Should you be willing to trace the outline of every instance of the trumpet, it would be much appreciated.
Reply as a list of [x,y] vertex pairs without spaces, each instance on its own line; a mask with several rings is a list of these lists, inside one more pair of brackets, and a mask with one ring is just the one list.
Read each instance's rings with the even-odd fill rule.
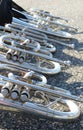
[[0,54],[1,58],[0,56],[0,62],[3,63],[9,64],[10,67],[15,66],[17,67],[15,68],[18,68],[19,70],[19,68],[25,71],[27,71],[27,69],[30,69],[34,71],[39,72],[46,74],[56,74],[60,72],[61,71],[61,67],[59,63],[55,62],[47,61],[42,61],[35,63],[34,64],[35,60],[34,62],[31,63],[31,59],[32,61],[33,61],[33,56],[32,59],[31,58],[30,56],[30,60],[29,62],[29,58],[27,63],[25,62],[24,61],[21,65],[17,60],[17,62],[11,61],[13,60],[9,60],[5,57],[7,56],[3,54]]
[[[31,51],[27,48],[29,47],[28,43],[28,39],[26,39],[23,37],[12,35],[4,35],[0,37],[0,40],[1,46],[6,48],[7,49],[12,49],[13,50],[22,52],[28,54],[40,57],[40,58],[44,58],[44,59],[56,62],[58,62],[65,65],[70,65],[71,62],[69,61],[63,61],[56,58],[53,58],[51,54],[51,53],[48,52],[48,54],[43,54],[43,50],[41,51],[38,45],[38,49],[35,50],[34,46],[31,46],[31,48],[33,48]],[[9,43],[8,45],[7,41],[9,39],[7,38],[12,39],[8,41]]]
[[5,70],[5,74],[6,76],[8,74],[9,79],[10,77],[14,79],[15,79],[15,78],[19,80],[19,78],[23,81],[25,81],[29,83],[31,83],[37,85],[43,85],[47,83],[47,80],[45,76],[41,74],[36,72],[29,69],[28,68],[26,72],[25,70],[20,68],[18,69],[19,68],[13,65],[11,67],[11,64],[6,64],[0,63],[0,68],[3,74],[4,72],[2,70]]
[[[49,25],[53,25],[56,27],[54,28],[65,29],[72,29],[76,31],[77,31],[77,28],[76,28],[66,25],[63,24],[59,21],[62,20],[66,22],[68,22],[68,20],[66,19],[54,16],[51,14],[50,13],[50,12],[42,10],[35,9],[31,9],[30,12],[31,15],[32,13],[33,17],[33,21],[42,20],[40,21],[45,22],[49,24]],[[28,19],[29,19],[29,18],[28,17]]]
[[[22,70],[17,70],[19,69],[13,66],[11,68],[6,64],[0,64],[0,68],[2,72],[3,68],[5,71],[5,75],[8,75],[8,78],[20,80],[19,79],[22,81],[25,81],[29,83],[31,83],[37,85],[43,85],[47,83],[47,81],[46,77],[41,74],[37,73],[33,71],[29,70],[26,72]],[[1,90],[1,94],[2,93],[4,97],[9,97],[10,91],[11,93],[11,98],[15,100],[18,99],[19,95],[21,91],[20,87],[17,85],[15,85],[9,82],[5,82],[5,81],[3,82],[1,78],[0,81],[0,86],[3,86]],[[26,93],[25,95],[24,90],[22,93],[21,100],[24,101],[25,101],[26,97]],[[28,95],[29,97],[29,93],[27,93]],[[24,89],[26,87],[22,88]],[[2,73],[4,73],[3,71]]]
[[47,35],[48,35],[52,36],[57,37],[55,36],[63,38],[70,39],[72,38],[72,35],[69,33],[64,31],[58,30],[56,31],[51,28],[47,28],[49,27],[44,25],[40,23],[39,23],[36,25],[29,22],[26,22],[26,19],[21,19],[21,20],[13,17],[13,23],[16,23],[21,24],[30,28],[32,28]]
[[4,30],[7,31],[11,32],[15,34],[18,34],[24,36],[24,37],[32,40],[35,41],[39,42],[41,46],[41,49],[46,50],[48,50],[50,52],[55,52],[56,51],[56,47],[54,46],[50,43],[51,44],[47,43],[47,36],[44,34],[31,29],[26,28],[28,27],[21,26],[18,24],[6,24]]
[[[67,22],[68,22],[68,19],[59,17],[57,16],[52,15],[50,12],[44,10],[36,9],[31,8],[30,10],[30,14],[34,16],[35,15],[43,17],[43,18],[50,17],[51,20],[61,20]],[[28,14],[28,13],[27,12],[27,14]]]
[[[40,85],[36,84],[36,85],[31,82],[30,83],[22,79],[27,79],[24,77],[28,77],[26,75],[22,77],[17,75],[18,74],[11,73],[11,71],[8,71],[10,72],[6,74],[6,71],[5,74],[0,74],[0,84],[1,88],[0,99],[0,105],[1,109],[16,111],[23,111],[29,113],[31,113],[45,117],[45,118],[69,120],[76,119],[78,116],[79,118],[80,112],[79,107],[73,101],[73,100],[75,101],[82,102],[83,104],[83,98],[81,98],[71,94],[68,90],[61,89],[54,86],[53,86],[46,84],[42,84]],[[6,97],[4,94],[2,90],[5,88],[12,88],[8,91],[9,93]],[[57,108],[57,104],[61,105],[60,108],[61,108],[63,105],[66,110],[62,111],[62,109]],[[8,87],[11,86],[13,87]]]
[[[55,28],[61,29],[65,28],[66,29],[72,29],[76,31],[77,31],[77,28],[72,27],[67,25],[62,24],[60,21],[62,20],[66,22],[68,22],[68,20],[66,19],[54,16],[51,14],[49,14],[51,13],[43,10],[31,9],[30,8],[30,12],[28,12],[22,11],[24,12],[15,9],[14,7],[13,10],[13,11],[17,13],[18,15],[18,13],[22,15],[23,16],[25,16],[24,19],[29,22],[36,24],[38,21],[39,20],[44,21],[42,22],[46,22],[50,25],[53,25],[51,24],[55,25]],[[21,19],[23,19],[22,17]]]
[[[15,18],[13,18],[13,23],[6,27],[11,30],[12,28],[14,32],[15,31],[19,31],[20,27],[22,28],[22,29],[26,28],[26,31],[31,30],[29,31],[33,31],[31,32],[34,33],[34,31],[37,33],[45,34],[45,36],[44,37],[40,37],[40,38],[39,40],[37,35],[37,39],[34,39],[40,41],[38,42],[47,41],[49,44],[49,42],[52,43],[59,44],[63,46],[67,46],[67,47],[75,49],[74,48],[74,44],[68,44],[58,40],[54,39],[48,36],[52,36],[45,33],[45,32],[38,29],[34,27],[33,27],[29,24],[19,19]],[[23,32],[24,36],[28,35],[29,34],[25,32],[25,29]],[[32,38],[33,36],[33,35],[32,33]],[[20,26],[20,25],[21,25],[22,26]],[[18,29],[18,27],[19,27],[19,28]],[[29,35],[29,37],[30,37],[30,36]]]
[[[0,41],[1,45],[4,50],[4,54],[0,54],[1,56],[0,61],[4,63],[4,62],[6,63],[10,62],[11,66],[12,64],[20,67],[21,67],[25,69],[32,69],[32,70],[48,74],[52,74],[59,73],[61,71],[61,67],[59,63],[56,62],[60,61],[59,62],[64,64],[69,65],[69,62],[64,61],[56,59],[57,58],[52,58],[52,56],[49,52],[45,54],[42,53],[46,52],[44,50],[42,51],[37,49],[37,46],[35,51],[35,46],[28,46],[29,44],[27,40],[28,40],[23,37],[12,35],[4,35],[0,37]],[[32,49],[31,51],[29,47],[32,47]],[[19,64],[20,63],[22,64]]]
[[[42,10],[36,9],[32,9],[32,8],[28,11],[30,12],[24,11],[26,10],[22,11],[18,10],[19,9],[12,8],[12,10],[14,14],[19,14],[20,15],[19,19],[20,17],[23,18],[30,20],[33,20],[35,16],[36,17],[40,17],[39,16],[43,18],[51,17],[49,18],[52,20],[62,20],[66,22],[68,22],[68,19],[63,18],[55,16],[51,14],[50,13],[50,12]],[[14,12],[15,12],[16,13],[14,13]],[[14,16],[14,15],[13,14],[13,16]]]

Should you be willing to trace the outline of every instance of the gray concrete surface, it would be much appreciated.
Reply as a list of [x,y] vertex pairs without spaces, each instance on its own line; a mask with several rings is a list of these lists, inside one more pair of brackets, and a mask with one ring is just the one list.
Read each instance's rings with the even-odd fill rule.
[[[50,84],[55,85],[59,87],[64,88],[70,91],[71,91],[72,94],[79,95],[83,92],[83,0],[13,0],[16,2],[25,9],[28,10],[30,9],[28,8],[37,8],[47,10],[56,15],[59,16],[70,19],[69,20],[69,24],[71,25],[79,28],[79,33],[72,36],[75,37],[68,43],[74,43],[75,45],[75,50],[70,49],[65,47],[59,46],[61,45],[56,44],[57,50],[56,54],[54,54],[54,57],[58,57],[61,59],[67,60],[67,59],[71,60],[72,64],[72,66],[68,68],[62,67],[62,70],[60,74],[51,76],[47,76],[49,85]],[[0,111],[0,130],[83,130],[83,104],[79,103],[76,104],[79,105],[81,112],[80,118],[72,122],[57,122],[46,120],[41,119],[37,119],[30,117],[26,116],[28,115],[24,113],[20,113],[16,114],[15,112],[10,112]]]

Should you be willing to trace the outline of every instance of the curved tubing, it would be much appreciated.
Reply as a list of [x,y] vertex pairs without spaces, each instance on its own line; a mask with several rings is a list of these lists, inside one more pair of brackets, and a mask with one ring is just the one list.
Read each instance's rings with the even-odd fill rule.
[[1,93],[0,95],[0,108],[2,109],[14,111],[21,111],[29,113],[36,114],[36,116],[39,115],[37,116],[42,116],[46,118],[59,119],[68,120],[77,119],[75,118],[79,117],[80,113],[80,111],[77,105],[72,101],[68,100],[64,100],[64,103],[69,107],[70,111],[71,112],[61,112],[57,110],[54,110],[50,108],[43,106],[39,105],[29,102],[24,103],[22,104],[23,103],[13,101],[13,103],[11,99],[7,100],[9,99],[4,99],[3,95]]

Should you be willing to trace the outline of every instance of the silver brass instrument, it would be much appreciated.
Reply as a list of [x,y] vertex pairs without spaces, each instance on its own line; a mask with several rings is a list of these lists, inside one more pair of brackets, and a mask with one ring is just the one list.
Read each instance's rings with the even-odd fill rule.
[[35,21],[35,25],[38,21],[39,20],[40,20],[44,22],[46,22],[50,25],[53,25],[51,24],[55,25],[55,28],[60,29],[64,29],[62,28],[68,29],[72,29],[76,31],[77,31],[77,28],[72,27],[64,24],[59,21],[63,21],[68,22],[68,20],[66,19],[54,16],[51,14],[50,13],[50,12],[42,10],[34,9],[30,9],[30,12],[22,12],[13,8],[14,11],[21,14],[25,16],[28,22],[33,22],[34,23]]
[[25,21],[27,20],[25,19],[21,19],[21,20],[13,17],[13,23],[23,24],[21,25],[23,25],[34,29],[45,34],[50,35],[55,37],[56,36],[63,38],[71,39],[72,37],[73,36],[69,33],[64,31],[59,30],[55,31],[47,27],[42,24],[39,23],[38,25],[33,24]]
[[[63,42],[49,37],[51,35],[47,35],[44,31],[42,31],[39,29],[34,27],[29,24],[28,23],[16,18],[13,18],[13,24],[8,25],[11,26],[6,28],[9,28],[11,30],[12,29],[15,31],[17,31],[21,28],[27,31],[30,30],[31,31],[32,29],[32,33],[34,33],[34,31],[37,33],[45,34],[45,37],[41,37],[42,42],[43,41],[47,41],[49,44],[49,42],[58,44],[72,48],[74,48],[74,44],[68,44]],[[26,32],[22,30],[22,31],[24,35],[28,35],[28,33],[26,33]],[[39,38],[37,37],[38,38],[34,40],[36,40]],[[32,35],[33,38],[33,34]],[[41,42],[40,40],[39,42]],[[21,26],[20,27],[20,25],[21,25]],[[14,29],[14,28],[15,28],[16,29]]]
[[24,11],[26,10],[22,11],[18,10],[14,8],[12,8],[13,11],[19,13],[17,14],[22,14],[23,17],[23,14],[25,18],[28,19],[32,20],[34,18],[32,16],[36,14],[38,16],[40,16],[44,18],[49,17],[52,19],[50,20],[61,20],[67,22],[68,22],[68,19],[59,17],[51,14],[50,12],[38,9],[34,9],[32,8],[28,11],[30,12]]
[[[19,75],[19,77],[16,73],[15,75],[15,71],[13,72],[12,73],[9,69],[9,73],[5,71],[3,74],[0,74],[0,84],[1,88],[0,99],[0,108],[2,109],[16,111],[22,111],[26,112],[31,113],[42,116],[47,118],[48,117],[54,119],[62,119],[66,120],[75,119],[80,116],[80,111],[78,107],[72,100],[78,101],[83,103],[83,98],[82,98],[72,95],[71,94],[69,91],[62,89],[46,84],[39,84],[41,85],[36,84],[36,85],[31,82],[30,83],[28,82],[27,81],[25,77],[27,77],[26,74],[23,77]],[[66,111],[61,109],[61,106],[63,106]],[[60,109],[60,111],[58,107],[57,109],[57,104],[59,105]],[[4,89],[7,90],[9,91],[4,91]],[[6,92],[6,95],[3,93]]]
[[[42,18],[50,17],[52,21],[53,20],[61,20],[67,22],[68,22],[68,19],[63,18],[56,16],[52,15],[50,12],[38,9],[31,8],[30,10],[30,14],[35,15],[33,14],[37,14],[39,16],[44,17]],[[26,14],[25,11],[24,13]]]
[[[27,72],[26,72],[22,70],[17,70],[19,69],[15,67],[17,66],[12,66],[11,69],[9,65],[8,67],[8,64],[0,64],[1,73],[4,73],[3,69],[4,71],[5,69],[5,75],[8,75],[8,78],[12,78],[15,79],[15,77],[18,81],[20,79],[21,81],[25,81],[31,84],[31,83],[37,85],[43,85],[47,83],[47,81],[46,77],[33,71],[28,70]],[[4,86],[1,88],[1,93],[2,93],[4,97],[8,97],[10,93],[11,90],[11,98],[15,100],[16,98],[17,100],[21,91],[20,87],[17,85],[15,85],[9,82],[5,82],[5,81],[3,82],[1,78],[0,81],[0,86]],[[23,93],[25,88],[24,86],[21,98],[21,100],[25,101],[26,94],[24,95]],[[29,97],[29,92],[28,95]]]
[[8,60],[6,57],[6,55],[2,54],[0,54],[0,62],[4,63],[9,64],[10,67],[12,67],[12,65],[15,66],[19,69],[19,68],[25,71],[27,71],[27,69],[30,69],[34,71],[43,73],[48,74],[54,74],[59,73],[61,69],[60,65],[56,62],[50,62],[52,61],[47,62],[46,61],[44,65],[44,61],[43,61],[38,64],[39,63],[35,64],[31,63],[27,62],[28,63],[25,62],[21,64],[18,62],[13,62],[12,60]]
[[10,33],[18,34],[24,36],[24,37],[29,39],[34,40],[40,43],[41,47],[41,49],[46,50],[48,50],[50,52],[55,52],[56,51],[56,47],[55,47],[50,43],[51,44],[47,43],[47,36],[44,34],[31,29],[26,28],[28,27],[21,26],[18,24],[6,24],[4,30],[7,31],[12,32]]
[[[29,69],[27,69],[27,71],[24,70],[20,68],[18,69],[19,68],[13,65],[11,67],[11,64],[6,64],[0,63],[0,64],[1,73],[4,73],[3,69],[4,70],[6,71],[5,74],[5,76],[7,71],[7,73],[9,77],[14,75],[11,74],[14,73],[15,75],[14,80],[15,78],[16,77],[19,81],[19,78],[22,80],[27,82],[30,83],[37,85],[43,85],[47,83],[47,81],[46,77],[39,73],[33,71]],[[16,76],[17,74],[19,76]]]
[[[39,73],[50,74],[56,74],[60,72],[61,70],[61,64],[69,66],[72,63],[69,61],[65,61],[57,59],[59,58],[54,58],[52,52],[56,51],[56,47],[55,47],[50,43],[57,43],[61,45],[64,45],[68,47],[74,48],[74,44],[67,44],[63,42],[56,40],[55,41],[56,36],[60,37],[61,38],[65,38],[69,40],[72,36],[71,34],[61,30],[62,29],[76,29],[74,28],[63,24],[63,22],[68,22],[66,19],[54,16],[49,12],[42,10],[34,9],[29,12],[16,10],[17,9],[13,9],[13,11],[15,11],[25,16],[26,18],[27,19],[17,18],[13,17],[13,21],[12,24],[8,24],[4,27],[0,26],[0,88],[0,109],[3,110],[9,110],[19,112],[24,111],[22,112],[26,112],[29,114],[37,115],[41,117],[50,118],[54,120],[56,119],[63,120],[72,120],[78,118],[80,115],[80,109],[78,105],[75,103],[78,102],[83,103],[83,98],[80,96],[72,95],[70,91],[48,84],[47,85],[47,81],[46,77]],[[62,20],[62,22],[59,21]]]
[[[24,53],[29,54],[43,58],[47,60],[54,61],[54,62],[58,62],[65,65],[70,65],[71,62],[69,61],[63,61],[56,58],[53,58],[51,54],[50,53],[46,54],[42,54],[45,52],[41,52],[44,50],[41,51],[38,45],[38,49],[36,49],[35,51],[34,46],[30,46],[34,49],[30,51],[29,51],[28,47],[29,49],[28,41],[26,40],[29,40],[23,37],[18,36],[20,35],[17,36],[13,35],[8,34],[10,35],[4,35],[0,37],[0,42],[1,44],[0,45],[5,48],[7,49],[11,49],[17,51],[23,52]],[[7,43],[7,39],[9,38],[10,40],[8,45]]]
[[[72,29],[76,31],[77,31],[77,28],[72,27],[67,25],[65,25],[59,21],[63,21],[68,22],[68,20],[66,19],[54,16],[51,14],[50,13],[50,12],[42,10],[35,9],[31,9],[30,11],[30,15],[31,13],[33,15],[33,19],[34,21],[37,20],[42,20],[40,21],[48,22],[48,24],[49,24],[53,25],[51,24],[55,25],[55,27],[63,29],[63,28],[68,29]],[[28,19],[29,19],[29,18],[28,17]]]
[[[28,69],[32,69],[32,70],[44,73],[51,74],[59,73],[61,71],[61,67],[59,63],[57,63],[58,59],[54,58],[52,58],[52,55],[50,53],[46,54],[44,54],[44,50],[42,51],[37,49],[37,46],[35,49],[35,46],[29,46],[33,49],[31,51],[28,45],[30,44],[28,43],[27,45],[27,39],[23,38],[25,37],[16,36],[12,34],[10,36],[10,34],[8,35],[4,35],[0,37],[0,45],[4,50],[4,54],[0,54],[1,58],[0,59],[1,62],[5,63],[9,63],[23,68],[27,70]],[[61,61],[59,62],[67,65],[69,65],[69,62],[64,61]],[[24,43],[26,44],[21,44]],[[22,64],[19,64],[20,63]]]

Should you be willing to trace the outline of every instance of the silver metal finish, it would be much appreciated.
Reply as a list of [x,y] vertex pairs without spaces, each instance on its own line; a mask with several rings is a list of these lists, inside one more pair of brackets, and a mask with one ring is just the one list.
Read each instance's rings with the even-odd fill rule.
[[4,106],[5,110],[18,111],[24,111],[24,112],[36,114],[36,116],[38,115],[48,118],[46,117],[56,119],[70,120],[75,119],[78,117],[79,117],[80,113],[79,109],[75,103],[69,100],[64,100],[64,104],[65,104],[69,107],[70,111],[71,112],[61,112],[57,110],[52,110],[51,108],[45,107],[43,104],[43,106],[35,104],[35,103],[30,102],[26,102],[22,104],[22,103],[14,101],[12,103],[12,100],[6,99],[5,100],[2,94],[0,94],[0,107],[1,105]]
[[[47,83],[47,81],[46,77],[39,73],[29,70],[30,69],[25,70],[17,66],[17,67],[13,65],[12,66],[10,62],[10,64],[6,64],[0,63],[0,67],[1,71],[2,69],[9,72],[8,75],[9,78],[14,79],[15,79],[15,76],[17,77],[16,78],[23,80],[27,82],[31,82],[36,85],[43,85]],[[23,75],[23,78],[20,76],[19,75],[17,76],[13,74],[13,72],[18,74]],[[0,82],[0,86],[4,85],[6,83],[1,81]],[[8,83],[7,86],[9,86]]]
[[[60,60],[56,58],[53,58],[52,52],[56,51],[56,47],[49,43],[57,43],[61,45],[64,45],[68,47],[74,48],[74,44],[67,44],[60,41],[55,40],[55,36],[57,36],[61,38],[69,38],[67,39],[73,38],[71,34],[63,31],[60,29],[72,29],[76,30],[76,29],[67,25],[61,23],[64,22],[68,22],[66,19],[54,16],[49,12],[42,10],[34,9],[29,12],[23,11],[25,12],[21,12],[18,10],[14,9],[12,10],[25,16],[27,18],[25,19],[19,19],[13,18],[13,22],[12,24],[8,24],[4,27],[0,26],[0,88],[1,86],[0,93],[0,109],[3,110],[8,110],[20,112],[22,111],[25,112],[30,113],[47,118],[65,120],[72,120],[78,118],[80,114],[80,110],[78,106],[77,107],[76,102],[80,102],[83,103],[83,98],[79,97],[81,96],[72,95],[70,91],[47,84],[47,80],[46,77],[41,74],[36,72],[39,72],[47,74],[56,74],[60,72],[61,68],[60,64],[67,65],[69,66],[71,63],[70,61],[66,61]],[[60,22],[61,19],[62,22]]]
[[27,39],[33,40],[39,42],[40,46],[41,44],[41,49],[46,50],[48,50],[50,52],[55,52],[56,51],[56,47],[55,47],[50,43],[51,44],[47,43],[47,36],[44,34],[36,31],[32,29],[26,28],[28,27],[21,26],[18,24],[8,24],[6,25],[5,26],[5,30],[9,31],[15,34],[18,34],[23,36]]
[[[77,118],[80,114],[80,111],[77,105],[72,101],[70,100],[74,100],[79,102],[83,102],[83,99],[82,99],[79,97],[73,95],[72,96],[70,92],[66,91],[66,90],[51,86],[46,84],[45,86],[30,84],[24,81],[21,81],[21,79],[17,80],[18,79],[9,78],[6,76],[0,75],[0,79],[2,79],[4,85],[4,81],[7,82],[9,82],[16,85],[20,87],[20,89],[25,86],[27,87],[25,88],[29,88],[29,91],[28,91],[30,95],[27,100],[26,102],[25,100],[25,102],[21,100],[20,102],[17,98],[16,100],[11,99],[11,95],[10,98],[4,98],[4,97],[1,93],[0,96],[0,103],[1,107],[3,105],[5,109],[5,110],[9,108],[10,109],[14,111],[15,110],[19,111],[23,111],[37,114],[38,115],[51,118],[56,119],[61,119],[68,120]],[[62,111],[58,109],[58,111],[56,108],[52,107],[58,103],[60,103],[67,107],[68,107],[68,111],[66,112]],[[34,102],[36,101],[32,99],[35,98],[35,95],[37,99],[41,99],[45,101],[44,104],[36,102]],[[30,97],[31,95],[30,91],[33,90],[34,94],[32,94],[32,97]],[[38,93],[39,95],[39,96],[37,95]],[[48,103],[46,101],[47,99]]]
[[32,27],[34,29],[39,31],[40,32],[44,33],[48,35],[57,36],[63,38],[68,38],[68,39],[72,38],[72,35],[70,33],[63,31],[60,30],[56,31],[53,30],[41,24],[36,25],[31,23],[26,22],[26,20],[24,19],[20,20],[16,18],[13,18],[13,22],[16,23],[21,24],[28,27]]
[[[26,17],[26,21],[27,23],[27,21],[31,23],[36,24],[40,21],[41,24],[43,21],[44,26],[45,24],[50,26],[47,27],[51,26],[52,27],[53,25],[54,28],[61,29],[65,28],[66,29],[72,29],[76,31],[77,31],[77,29],[73,27],[66,25],[62,23],[61,24],[61,20],[67,22],[68,22],[66,19],[54,16],[51,14],[49,14],[51,13],[43,10],[33,9],[30,10],[30,13],[24,12],[19,11],[15,9],[12,10],[17,11],[15,12],[19,13],[25,16]],[[25,20],[25,19],[21,19],[21,20]]]
[[[68,20],[66,19],[54,16],[51,14],[49,13],[51,12],[47,12],[43,10],[42,11],[37,9],[31,9],[30,13],[33,15],[33,20],[35,21],[36,20],[40,20],[46,22],[47,22],[47,23],[52,25],[52,24],[56,26],[57,27],[59,27],[67,29],[72,29],[76,31],[77,31],[77,28],[72,27],[67,25],[65,25],[59,21],[63,21],[68,22]],[[26,15],[28,16],[28,14]],[[25,14],[25,13],[24,12],[24,14]],[[30,18],[28,18],[28,19],[29,19]]]
[[[58,44],[72,48],[74,48],[74,44],[69,44],[59,41],[55,39],[49,38],[47,37],[49,36],[51,35],[48,35],[45,33],[44,32],[44,31],[39,30],[39,29],[32,26],[30,24],[16,18],[13,18],[13,24],[12,25],[8,25],[15,31],[17,30],[18,32],[17,28],[18,30],[18,26],[20,26],[21,24],[22,28],[26,28],[26,30],[32,30],[32,34],[35,30],[36,34],[38,32],[39,33],[47,35],[46,37],[41,37],[43,41],[44,40],[48,41],[48,44],[50,42]],[[26,34],[24,31],[23,33],[26,35]],[[14,27],[17,29],[13,29]],[[9,29],[11,30],[10,27]],[[39,42],[41,42],[40,40]],[[30,37],[30,36],[29,35],[29,37]],[[38,39],[38,38],[37,37],[37,39]],[[36,40],[36,39],[35,38],[35,40]]]
[[[56,61],[59,59],[53,58],[52,57],[51,53],[47,51],[43,50],[39,49],[41,50],[36,49],[35,51],[34,48],[35,50],[35,46],[31,46],[27,46],[30,44],[28,43],[27,42],[28,39],[23,38],[25,37],[16,36],[11,34],[12,35],[4,35],[0,37],[0,41],[1,45],[2,46],[4,50],[8,50],[7,54],[6,54],[6,58],[9,58],[8,59],[8,60],[6,59],[5,58],[5,56],[1,54],[2,56],[0,60],[0,61],[4,63],[4,59],[5,59],[5,64],[6,63],[8,63],[9,61],[7,61],[10,60],[10,61],[11,66],[12,64],[18,66],[19,66],[25,69],[25,70],[28,69],[28,68],[33,70],[36,71],[44,73],[52,74],[59,73],[61,70],[60,64],[58,63],[53,61],[53,59]],[[20,58],[21,56],[22,58],[22,53],[24,58],[25,56],[24,60],[19,61],[21,60],[19,60]],[[12,52],[15,52],[11,54],[8,53],[10,49],[10,51],[13,50]],[[30,58],[30,62],[28,58],[30,56],[31,59],[32,57],[32,61]],[[64,61],[61,63],[66,64]],[[31,50],[30,51],[30,47],[33,49]],[[52,60],[49,59],[51,58]],[[19,64],[20,63],[21,63],[23,64]],[[23,61],[23,63],[21,62]],[[34,61],[35,60],[37,61]]]
[[[68,22],[68,19],[63,18],[56,16],[52,15],[50,12],[38,9],[31,8],[30,10],[30,14],[34,15],[35,14],[36,14],[42,17],[49,17],[55,20],[61,20],[67,22]],[[25,11],[24,14],[26,14]],[[27,16],[28,16],[28,15],[27,14]]]
[[7,60],[5,55],[1,54],[0,55],[0,62],[8,64],[9,67],[15,66],[17,68],[21,70],[28,71],[26,70],[30,69],[34,71],[43,73],[48,74],[55,74],[60,72],[61,71],[61,67],[59,63],[51,61],[47,62],[44,63],[47,63],[52,67],[48,68],[47,69],[47,65],[43,67],[42,65],[44,62],[43,60],[42,63],[38,64],[34,64],[27,62],[28,63],[25,62],[21,64],[17,63],[19,62],[14,62],[10,60]]
[[[6,44],[5,42],[6,38],[8,38],[21,41],[23,40],[25,42],[26,39],[21,37],[20,39],[20,36],[10,35],[4,35],[0,37],[0,42],[3,47],[7,49],[10,49],[21,52],[32,55],[37,56],[41,58],[45,58],[43,59],[48,60],[55,62],[58,62],[62,64],[70,66],[69,65],[72,63],[69,61],[63,61],[56,58],[53,58],[49,55],[45,55],[42,53],[37,52],[37,53],[32,50],[32,52],[28,50],[27,50],[23,48],[27,46],[22,47],[24,46],[21,46],[21,44],[16,42],[15,41],[13,45],[10,41],[10,43],[11,45]],[[22,48],[24,49],[21,49]],[[39,49],[39,51],[40,51],[40,50]],[[43,50],[42,49],[42,51],[43,51]]]

